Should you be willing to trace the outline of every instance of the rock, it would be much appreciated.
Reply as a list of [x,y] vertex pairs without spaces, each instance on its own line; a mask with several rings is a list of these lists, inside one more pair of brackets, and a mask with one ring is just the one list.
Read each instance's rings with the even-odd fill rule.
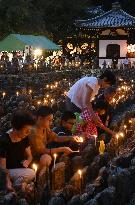
[[132,154],[127,155],[129,156],[123,157],[118,157],[116,161],[116,166],[118,166],[122,168],[127,168],[131,165],[132,155]]
[[97,175],[98,177],[99,169],[100,169],[99,165],[94,162],[88,167],[88,168],[86,172],[86,182],[88,183],[94,180],[95,178],[96,180]]
[[132,192],[133,194],[135,191],[135,166],[131,166],[128,170],[130,173],[130,181]]
[[70,205],[83,205],[80,199],[80,196],[78,194],[77,196],[73,196],[69,203],[67,204]]
[[75,187],[71,185],[66,185],[62,192],[57,196],[64,198],[64,199],[67,203],[70,199],[71,201],[71,199],[73,196],[78,194],[79,193],[76,187]]
[[131,161],[131,165],[135,166],[135,156]]
[[90,144],[88,145],[84,148],[84,149],[82,153],[82,160],[83,166],[86,166],[91,164],[93,160],[96,155],[96,152],[94,147]]
[[48,204],[49,205],[66,205],[66,204],[63,198],[59,197],[52,197]]
[[95,199],[91,199],[91,200],[85,203],[85,205],[99,205]]
[[124,169],[122,172],[116,175],[115,187],[116,189],[115,200],[115,204],[117,205],[121,205],[125,204],[128,200],[131,194],[132,190],[130,178],[130,172],[128,170]]
[[100,166],[98,167],[102,167],[107,166],[109,161],[110,161],[110,157],[108,153],[104,153],[103,155],[99,155],[94,158],[94,162]]
[[72,163],[71,163],[73,167],[73,173],[74,173],[79,169],[81,169],[82,165],[82,160],[81,156],[76,156],[72,159]]
[[114,205],[115,190],[115,188],[113,187],[109,187],[105,189],[100,193],[98,194],[97,195],[95,198],[98,203],[98,204],[107,205]]
[[55,167],[56,168],[52,170],[52,183],[53,181],[52,185],[52,189],[55,190],[62,190],[60,189],[64,188],[65,182],[65,163],[63,162],[59,162],[61,163],[57,163]]

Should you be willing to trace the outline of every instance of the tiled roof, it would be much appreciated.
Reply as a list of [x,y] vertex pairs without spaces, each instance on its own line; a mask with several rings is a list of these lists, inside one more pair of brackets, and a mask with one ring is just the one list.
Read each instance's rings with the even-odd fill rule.
[[76,21],[76,26],[78,27],[93,28],[104,28],[113,27],[111,28],[118,27],[135,27],[135,17],[132,16],[122,10],[123,9],[117,8],[113,8],[113,9],[101,15],[94,18],[93,18],[86,20],[80,20]]

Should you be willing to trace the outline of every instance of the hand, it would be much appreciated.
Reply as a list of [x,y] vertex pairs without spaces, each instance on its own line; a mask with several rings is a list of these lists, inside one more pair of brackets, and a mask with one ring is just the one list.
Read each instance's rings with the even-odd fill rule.
[[73,136],[73,138],[76,142],[80,143],[84,141],[83,137],[81,136]]
[[23,167],[28,168],[28,167],[30,163],[30,161],[28,160],[24,160],[22,164],[23,164]]
[[68,155],[74,152],[68,147],[63,147],[62,150],[63,153],[64,151],[64,154]]
[[93,113],[92,118],[93,122],[97,125],[102,123],[100,122],[98,116],[94,113]]

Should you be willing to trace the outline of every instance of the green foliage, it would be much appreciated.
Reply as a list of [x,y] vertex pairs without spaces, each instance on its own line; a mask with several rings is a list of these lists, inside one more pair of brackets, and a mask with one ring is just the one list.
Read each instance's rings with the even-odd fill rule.
[[[74,35],[76,31],[74,24],[75,20],[81,18],[79,19],[87,18],[87,15],[85,11],[86,8],[92,5],[96,5],[103,4],[106,9],[110,9],[111,1],[105,0],[96,0],[98,1],[90,0],[0,0],[0,37],[4,36],[10,33],[41,34],[53,36],[56,39],[64,39],[65,37]],[[130,0],[121,0],[123,8],[134,15],[135,5],[134,1]]]

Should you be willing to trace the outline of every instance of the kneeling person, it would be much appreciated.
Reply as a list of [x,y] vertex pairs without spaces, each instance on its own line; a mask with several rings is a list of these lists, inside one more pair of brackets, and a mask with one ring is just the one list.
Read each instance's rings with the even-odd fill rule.
[[69,154],[73,152],[69,147],[61,147],[55,148],[49,149],[51,148],[47,148],[47,144],[48,144],[52,142],[67,142],[74,139],[72,138],[74,137],[64,136],[58,137],[58,135],[51,130],[50,127],[52,123],[53,117],[53,112],[51,108],[47,106],[41,106],[37,111],[37,119],[36,124],[33,128],[29,137],[33,155],[35,159],[40,161],[40,169],[41,169],[45,166],[49,166],[51,163],[51,155],[53,155],[55,153],[64,152],[62,153]]
[[23,178],[26,182],[33,180],[35,176],[35,173],[33,169],[28,168],[32,160],[32,156],[28,138],[28,136],[30,132],[31,127],[33,126],[35,122],[31,114],[27,112],[25,112],[17,111],[13,116],[11,121],[12,129],[10,130],[2,136],[1,135],[0,142],[0,166],[5,169],[7,169],[8,174],[7,183],[7,188],[12,189],[12,181],[14,185],[20,177]]

